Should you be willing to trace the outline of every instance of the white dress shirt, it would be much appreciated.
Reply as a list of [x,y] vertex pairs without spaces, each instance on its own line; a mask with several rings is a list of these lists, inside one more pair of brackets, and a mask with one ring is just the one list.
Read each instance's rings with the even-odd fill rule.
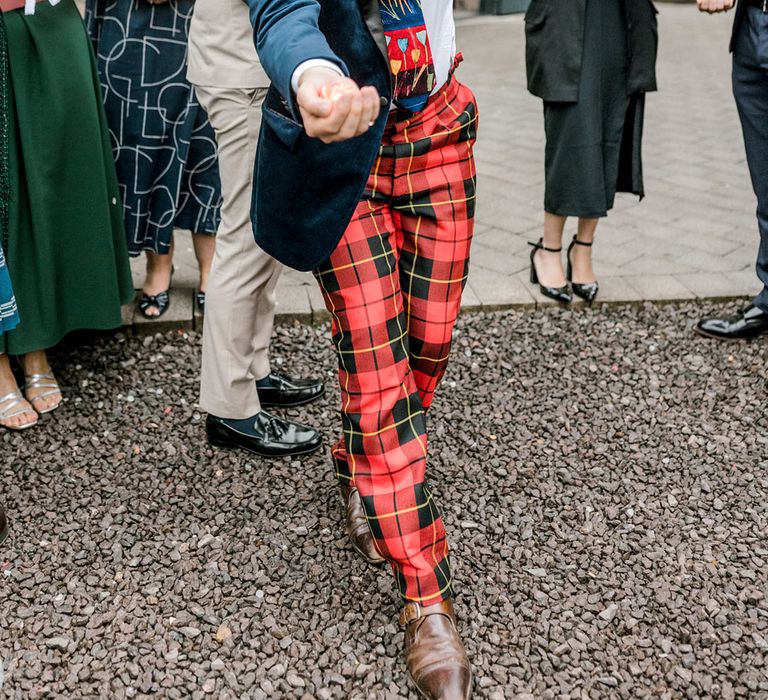
[[[453,11],[453,0],[421,0],[429,40],[432,51],[436,75],[436,82],[433,94],[438,91],[446,84],[456,52],[456,35]],[[312,59],[303,63],[297,68],[292,77],[292,85],[294,92],[298,89],[299,79],[304,72],[310,68],[320,66],[327,67],[341,74],[340,69],[333,63],[320,59]]]

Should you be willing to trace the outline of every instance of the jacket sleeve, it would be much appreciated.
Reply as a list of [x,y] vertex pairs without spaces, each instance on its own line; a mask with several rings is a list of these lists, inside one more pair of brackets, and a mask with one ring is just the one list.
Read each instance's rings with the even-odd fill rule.
[[273,84],[290,106],[295,116],[299,116],[290,82],[295,70],[304,62],[313,59],[325,59],[339,66],[345,75],[350,75],[347,66],[331,49],[325,36],[319,27],[320,3],[316,0],[245,0],[249,7],[250,19],[254,29],[254,40],[262,65]]

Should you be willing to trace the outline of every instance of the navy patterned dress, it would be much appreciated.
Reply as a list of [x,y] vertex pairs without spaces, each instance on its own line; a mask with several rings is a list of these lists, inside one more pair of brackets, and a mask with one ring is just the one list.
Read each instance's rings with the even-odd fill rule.
[[215,135],[186,78],[188,29],[194,6],[193,0],[171,0],[166,4],[152,5],[146,0],[87,0],[86,19],[96,53],[123,200],[129,252],[136,256],[143,250],[168,253],[174,228],[187,229],[195,233],[215,235],[219,225],[221,196]]

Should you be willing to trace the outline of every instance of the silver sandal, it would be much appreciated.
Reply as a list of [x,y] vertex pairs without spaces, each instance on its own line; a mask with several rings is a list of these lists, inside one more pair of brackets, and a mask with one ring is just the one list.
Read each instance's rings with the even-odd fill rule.
[[[25,376],[25,386],[24,388],[27,400],[40,415],[44,415],[50,413],[55,410],[60,406],[62,401],[51,407],[44,410],[38,410],[34,405],[36,401],[53,396],[57,395],[61,396],[63,401],[63,396],[60,388],[52,372],[48,373],[28,375]],[[28,392],[31,389],[40,389],[44,390],[33,398],[29,397]]]
[[[19,389],[0,398],[0,421],[5,421],[30,412],[30,408],[18,408],[25,403],[29,403],[22,394]],[[17,426],[1,425],[7,429],[19,431],[25,430],[33,427],[38,423],[39,419],[37,416],[33,421]]]

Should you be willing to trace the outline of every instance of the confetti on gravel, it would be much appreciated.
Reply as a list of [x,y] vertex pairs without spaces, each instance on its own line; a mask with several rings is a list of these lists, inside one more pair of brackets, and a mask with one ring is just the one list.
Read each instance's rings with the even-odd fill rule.
[[[441,500],[452,542],[461,624],[476,671],[476,698],[768,698],[768,419],[765,412],[768,342],[718,343],[691,334],[701,306],[649,306],[465,315],[456,332],[454,358],[431,416],[431,484]],[[22,435],[0,432],[2,498],[12,520],[12,536],[0,551],[0,698],[352,698],[414,698],[401,661],[396,599],[388,572],[364,565],[342,537],[340,507],[326,454],[269,462],[207,447],[196,399],[200,337],[176,333],[143,338],[117,335],[63,348],[53,358],[69,400],[38,429]],[[275,361],[290,372],[335,378],[327,327],[279,326],[273,344]],[[319,426],[330,443],[336,433],[338,396],[335,387],[321,403],[285,413]]]

